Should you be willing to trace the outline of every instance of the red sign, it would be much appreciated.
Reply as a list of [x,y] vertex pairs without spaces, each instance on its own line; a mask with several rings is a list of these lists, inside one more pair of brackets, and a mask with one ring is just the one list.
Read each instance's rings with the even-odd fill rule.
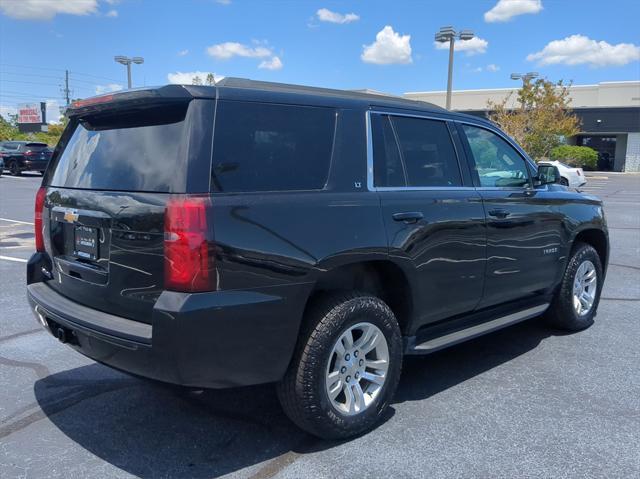
[[18,123],[31,123],[42,124],[42,113],[40,105],[41,104],[35,103],[31,104],[23,104],[18,106]]

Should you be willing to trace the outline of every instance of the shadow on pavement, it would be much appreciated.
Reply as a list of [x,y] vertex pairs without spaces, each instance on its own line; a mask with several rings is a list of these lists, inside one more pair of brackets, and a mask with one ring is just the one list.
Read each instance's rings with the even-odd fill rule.
[[[34,388],[37,400],[44,413],[62,432],[82,447],[116,467],[140,477],[216,477],[259,464],[252,478],[268,478],[288,466],[301,455],[338,446],[341,443],[318,440],[300,431],[289,422],[280,408],[273,386],[268,385],[229,390],[209,390],[199,394],[122,375],[107,374],[105,381],[105,366],[93,364],[49,376],[36,382]],[[395,403],[425,399],[533,349],[552,333],[533,320],[426,357],[407,358]],[[384,419],[389,420],[395,412],[393,405]]]

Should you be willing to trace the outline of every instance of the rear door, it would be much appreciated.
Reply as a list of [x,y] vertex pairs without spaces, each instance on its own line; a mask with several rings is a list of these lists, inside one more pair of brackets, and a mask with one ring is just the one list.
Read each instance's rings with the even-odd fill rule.
[[149,322],[153,305],[163,288],[164,255],[163,250],[165,204],[172,194],[208,193],[214,104],[211,100],[187,100],[178,103],[155,105],[136,104],[134,108],[105,107],[98,112],[72,118],[63,136],[44,180],[47,190],[44,215],[45,247],[53,262],[53,278],[49,285],[63,295],[84,305],[132,319]]
[[526,159],[498,132],[481,126],[461,123],[459,127],[470,161],[470,171],[484,203],[487,226],[487,266],[483,299],[479,307],[486,307],[505,302],[535,296],[543,293],[554,284],[561,264],[562,240],[562,217],[556,213],[548,196],[534,189]]
[[484,213],[481,198],[470,183],[466,166],[458,161],[456,147],[462,148],[445,120],[395,114],[371,113],[372,176],[369,187],[377,191],[381,200],[383,216],[388,236],[389,251],[394,260],[402,264],[418,286],[416,310],[420,315],[415,323],[416,327],[473,310],[481,299],[483,288],[486,240]]

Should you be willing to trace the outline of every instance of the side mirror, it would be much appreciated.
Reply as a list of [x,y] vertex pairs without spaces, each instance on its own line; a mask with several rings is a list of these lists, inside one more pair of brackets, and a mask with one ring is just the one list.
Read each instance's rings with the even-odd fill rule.
[[561,177],[560,173],[557,167],[553,165],[547,164],[539,164],[538,167],[537,174],[535,178],[535,185],[540,186],[548,184],[556,184],[560,183]]

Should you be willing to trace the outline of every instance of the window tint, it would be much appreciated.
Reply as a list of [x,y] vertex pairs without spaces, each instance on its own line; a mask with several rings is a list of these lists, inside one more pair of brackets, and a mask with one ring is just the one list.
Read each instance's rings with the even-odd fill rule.
[[468,125],[462,125],[471,150],[476,172],[481,186],[486,187],[522,187],[529,183],[529,175],[524,158],[510,145],[496,134],[485,129]]
[[393,117],[392,121],[397,133],[399,144],[407,175],[407,183],[410,187],[433,186],[437,187],[458,186],[462,184],[460,172],[454,148],[446,124],[442,121],[428,120],[406,117]]
[[374,186],[442,187],[463,185],[456,155],[446,123],[442,121],[396,116],[372,115],[372,126],[374,157]]
[[114,114],[86,118],[72,126],[73,132],[55,165],[50,182],[51,186],[88,189],[127,191],[145,191],[178,193],[186,191],[186,171],[188,122],[184,121],[186,105],[172,107],[154,108],[134,113],[121,112]]
[[322,189],[327,181],[331,158],[336,117],[335,109],[226,101],[219,101],[216,117],[212,179],[214,191],[224,192],[276,191]]
[[379,187],[384,187],[405,186],[406,182],[403,164],[401,160],[397,143],[395,139],[393,130],[388,115],[371,115],[372,127],[373,155],[374,171],[374,186]]

